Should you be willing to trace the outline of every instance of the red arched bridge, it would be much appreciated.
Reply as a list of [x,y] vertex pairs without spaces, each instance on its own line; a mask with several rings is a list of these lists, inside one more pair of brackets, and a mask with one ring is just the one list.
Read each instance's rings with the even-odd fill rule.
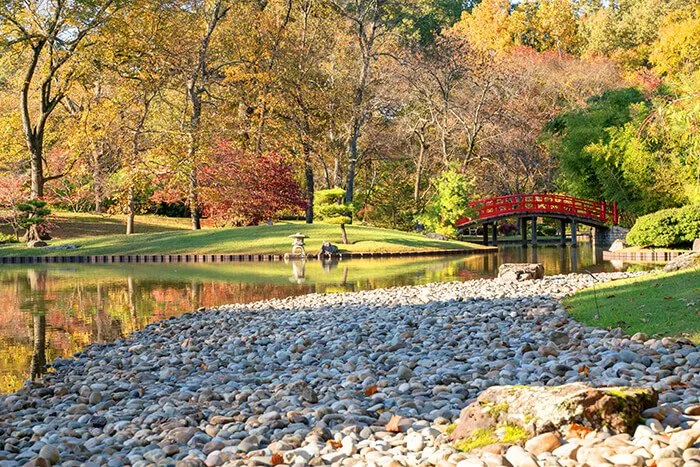
[[571,245],[577,245],[577,227],[579,223],[591,226],[599,230],[607,230],[609,226],[618,224],[618,214],[617,203],[609,203],[553,194],[516,194],[479,200],[469,204],[478,213],[476,218],[463,218],[456,221],[455,226],[460,230],[464,230],[472,226],[484,225],[484,243],[488,244],[488,231],[491,226],[492,241],[495,245],[497,238],[497,221],[507,218],[517,218],[523,244],[528,243],[527,232],[527,221],[531,220],[531,243],[537,243],[537,218],[542,217],[559,219],[561,242],[565,243],[567,238],[566,229],[568,223],[571,227]]

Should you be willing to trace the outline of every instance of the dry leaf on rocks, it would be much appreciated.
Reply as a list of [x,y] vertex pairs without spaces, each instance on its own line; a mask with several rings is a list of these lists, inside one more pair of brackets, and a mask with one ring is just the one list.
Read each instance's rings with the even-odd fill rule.
[[396,433],[400,432],[400,429],[399,424],[401,420],[401,416],[396,415],[392,415],[392,416],[389,421],[385,426],[386,431]]
[[327,444],[328,443],[333,449],[339,449],[342,445],[343,444],[339,441],[333,440],[328,440]]

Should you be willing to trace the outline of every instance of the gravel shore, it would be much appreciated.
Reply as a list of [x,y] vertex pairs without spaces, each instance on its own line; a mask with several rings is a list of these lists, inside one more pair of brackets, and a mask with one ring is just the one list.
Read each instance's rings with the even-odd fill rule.
[[[490,465],[643,465],[700,467],[700,423],[700,348],[683,339],[655,339],[585,326],[568,317],[559,300],[567,294],[598,282],[636,275],[624,273],[553,276],[537,281],[504,283],[494,280],[444,283],[342,294],[318,294],[210,309],[157,323],[109,345],[93,345],[69,360],[55,360],[53,373],[11,395],[0,396],[0,466],[39,465],[180,466],[257,465],[366,465],[391,466],[428,465],[464,467]],[[660,406],[648,412],[634,436],[595,432],[540,453],[521,449],[466,454],[454,450],[445,432],[461,411],[481,390],[494,385],[555,385],[579,381],[600,385],[649,385],[660,392]],[[398,433],[385,430],[391,415],[401,415]]]

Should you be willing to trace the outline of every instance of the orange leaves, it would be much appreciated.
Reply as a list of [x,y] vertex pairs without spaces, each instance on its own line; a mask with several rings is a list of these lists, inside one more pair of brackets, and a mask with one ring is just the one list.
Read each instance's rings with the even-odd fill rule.
[[272,454],[271,463],[273,465],[277,465],[284,464],[284,461],[283,456],[277,453]]
[[342,445],[341,441],[332,440],[328,440],[327,444],[329,445],[334,449],[339,449]]
[[566,437],[567,439],[576,438],[583,439],[587,435],[593,431],[592,429],[576,423],[574,423],[568,428]]
[[399,425],[402,419],[402,417],[397,415],[392,415],[392,416],[389,421],[385,426],[385,430],[388,432],[397,433],[401,431],[400,427]]
[[364,391],[365,396],[369,397],[377,393],[377,389],[378,390],[376,385],[366,388]]

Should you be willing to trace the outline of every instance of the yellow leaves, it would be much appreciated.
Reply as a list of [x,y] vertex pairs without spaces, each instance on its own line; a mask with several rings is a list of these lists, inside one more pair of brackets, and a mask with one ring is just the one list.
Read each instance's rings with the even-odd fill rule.
[[465,11],[460,21],[453,26],[452,32],[467,39],[475,48],[484,51],[491,50],[499,53],[506,52],[514,45],[510,30],[511,19],[509,13],[511,3],[507,0],[484,0],[478,6],[474,7],[471,13]]

